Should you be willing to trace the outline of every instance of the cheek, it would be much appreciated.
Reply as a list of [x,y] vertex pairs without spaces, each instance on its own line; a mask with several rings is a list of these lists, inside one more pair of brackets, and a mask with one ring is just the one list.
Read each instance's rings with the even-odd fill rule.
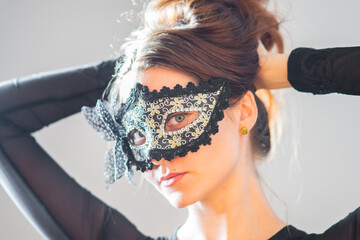
[[240,134],[237,126],[230,118],[226,117],[223,121],[219,122],[219,135],[217,141],[218,139],[219,144],[223,150],[223,154],[224,153],[229,156],[229,157],[238,159],[240,151]]
[[[211,145],[201,146],[199,151],[194,154],[193,165],[197,170],[199,183],[201,182],[203,186],[207,186],[209,191],[213,188],[219,185],[232,173],[237,170],[237,166],[240,161],[240,136],[234,123],[229,118],[225,118],[219,122],[219,132],[214,135],[211,135],[212,140]],[[211,179],[211,181],[207,180]]]
[[224,166],[233,164],[238,158],[240,151],[240,136],[235,125],[232,120],[225,115],[225,117],[222,121],[218,122],[219,128],[219,132],[211,136],[212,140],[211,145],[207,146],[207,148],[205,152],[212,161],[218,163],[220,168],[222,164]]

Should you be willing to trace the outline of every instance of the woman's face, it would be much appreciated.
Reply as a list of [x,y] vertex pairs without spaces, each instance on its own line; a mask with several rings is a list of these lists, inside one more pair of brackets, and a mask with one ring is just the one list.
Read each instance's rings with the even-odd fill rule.
[[[218,122],[219,127],[219,131],[216,135],[211,135],[212,140],[211,145],[201,146],[197,152],[190,152],[184,157],[176,157],[170,161],[163,159],[159,161],[153,160],[154,166],[152,170],[147,170],[143,175],[174,207],[181,208],[188,206],[200,200],[204,200],[217,192],[226,190],[226,183],[239,169],[244,169],[244,164],[241,160],[241,150],[242,137],[239,133],[239,125],[241,117],[241,110],[240,112],[238,103],[236,106],[226,109],[224,119]],[[197,80],[183,73],[160,67],[153,67],[145,70],[141,78],[141,84],[148,86],[150,90],[160,90],[164,85],[172,89],[177,83],[184,87],[190,82],[197,84]],[[171,174],[180,174],[168,180],[161,180],[161,178]]]

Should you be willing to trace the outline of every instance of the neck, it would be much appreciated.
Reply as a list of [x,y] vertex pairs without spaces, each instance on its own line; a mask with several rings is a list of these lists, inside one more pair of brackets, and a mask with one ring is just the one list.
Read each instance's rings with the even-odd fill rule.
[[265,196],[258,179],[253,162],[246,167],[242,166],[231,174],[221,186],[203,199],[188,207],[189,216],[187,220],[177,233],[178,239],[204,239],[208,240],[217,239],[245,239],[249,240],[256,239],[268,239],[281,229],[286,225],[275,213],[272,209]]

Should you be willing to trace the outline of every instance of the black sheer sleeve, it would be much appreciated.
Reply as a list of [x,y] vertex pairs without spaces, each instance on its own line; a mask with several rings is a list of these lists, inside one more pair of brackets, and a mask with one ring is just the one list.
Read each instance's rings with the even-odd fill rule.
[[302,92],[310,92],[314,94],[323,94],[336,92],[339,93],[354,95],[360,95],[360,47],[347,47],[345,48],[332,48],[316,50],[311,48],[298,48],[293,50],[289,56],[288,65],[288,79],[293,88]]
[[292,225],[286,226],[268,240],[360,240],[360,207],[350,213],[346,217],[330,227],[324,232],[319,234],[311,233],[309,234],[303,231],[298,229]]
[[113,74],[116,60],[110,60],[93,65],[41,74],[0,83],[0,182],[15,203],[35,225],[44,237],[52,239],[148,239],[141,232],[120,213],[105,204],[74,181],[37,143],[31,134],[45,126],[70,115],[79,112],[83,105],[93,106],[102,93]]
[[348,216],[332,226],[322,234],[322,238],[320,239],[344,239],[359,240],[360,238],[360,207],[348,214]]

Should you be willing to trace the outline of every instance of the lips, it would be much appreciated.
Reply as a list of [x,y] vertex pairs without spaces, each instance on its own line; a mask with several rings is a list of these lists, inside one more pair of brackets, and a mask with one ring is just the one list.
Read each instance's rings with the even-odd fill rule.
[[181,179],[188,173],[186,172],[182,173],[175,173],[169,174],[165,176],[160,179],[160,185],[163,187],[170,187],[174,186],[177,182],[181,181]]
[[168,180],[178,175],[186,173],[184,172],[180,173],[172,173],[167,175],[160,178],[160,182],[165,181],[163,180]]

